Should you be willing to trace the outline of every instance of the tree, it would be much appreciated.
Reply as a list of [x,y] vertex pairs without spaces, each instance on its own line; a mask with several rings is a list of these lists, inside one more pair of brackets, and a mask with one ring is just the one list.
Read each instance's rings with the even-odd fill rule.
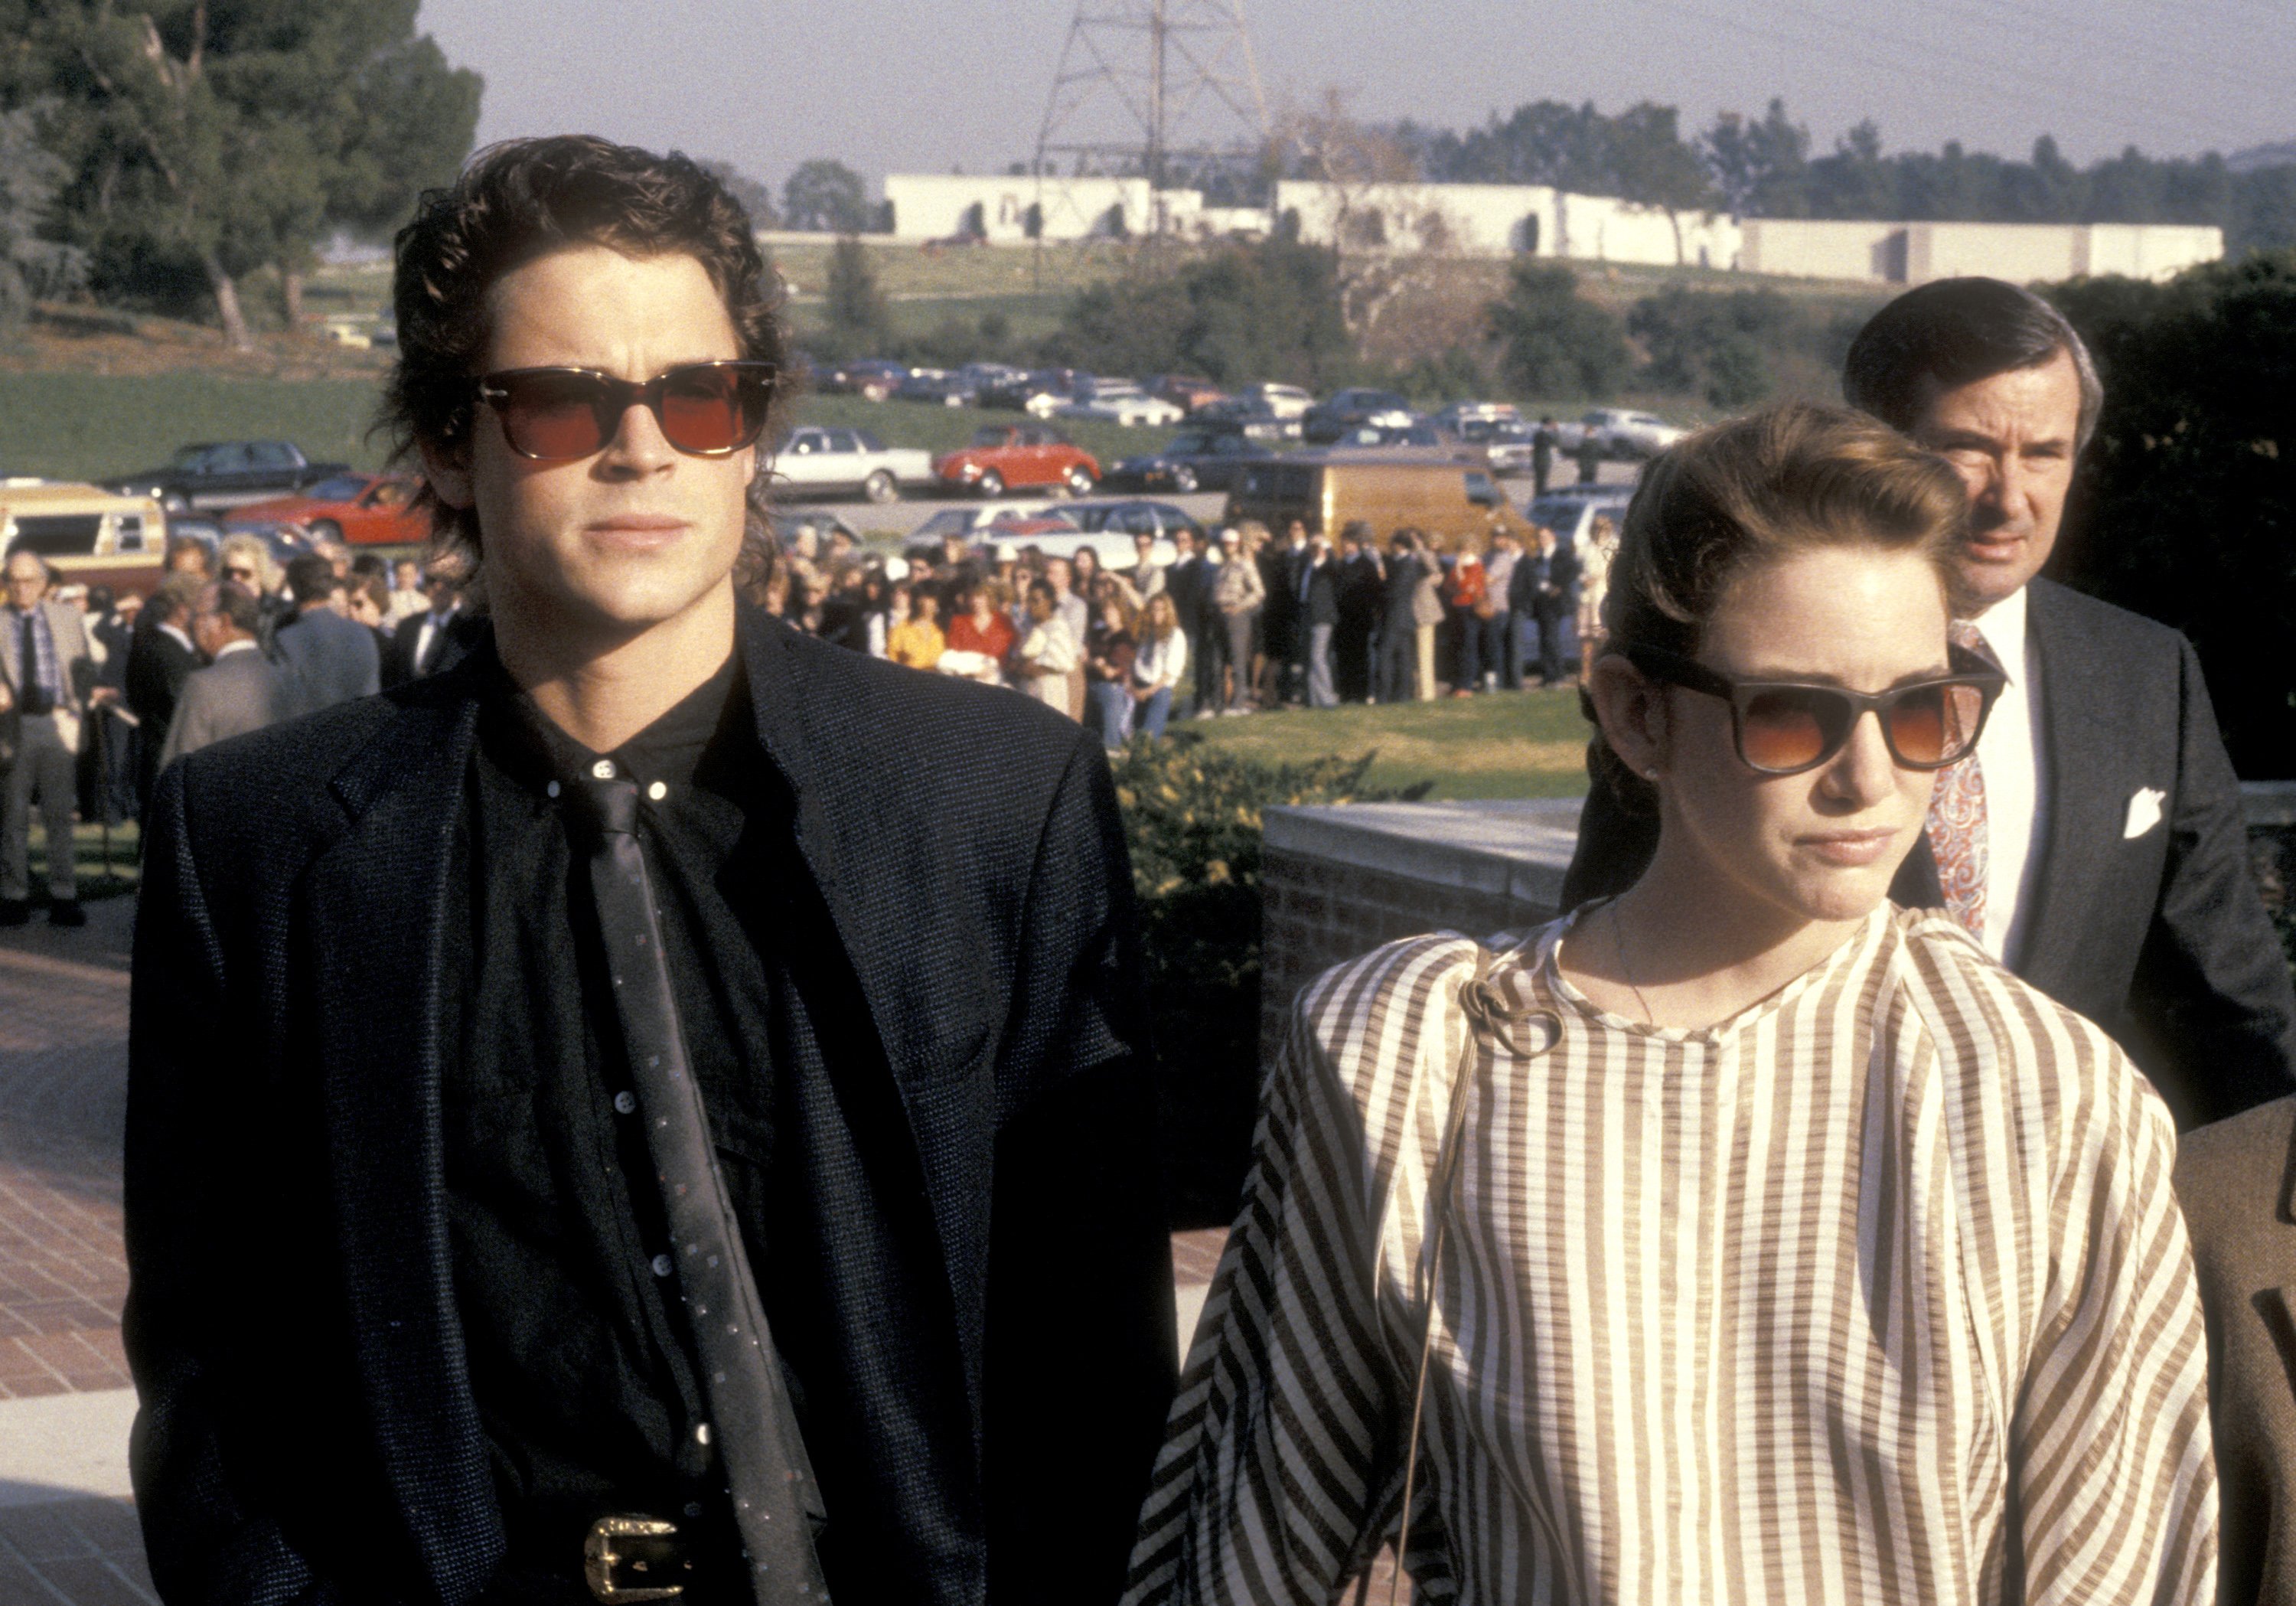
[[2280,251],[2190,270],[2166,285],[2112,278],[2077,281],[2049,292],[2097,356],[2106,393],[2095,439],[2083,457],[2054,572],[2080,588],[2181,630],[2194,641],[2234,766],[2250,779],[2296,777],[2296,663],[2285,649],[2289,619],[2296,616],[2296,410],[2286,379],[2296,362],[2296,251]]
[[1126,373],[1200,372],[1225,383],[1267,378],[1319,387],[1335,381],[1352,361],[1354,350],[1342,314],[1335,252],[1282,235],[1255,244],[1225,246],[1175,272],[1141,272],[1078,291],[1048,346],[1051,356],[1081,366]]
[[17,40],[10,94],[48,96],[40,121],[42,143],[66,164],[53,226],[66,241],[96,251],[195,262],[233,345],[250,344],[236,279],[263,261],[278,263],[291,304],[302,264],[330,220],[380,227],[402,214],[420,185],[449,178],[471,144],[480,85],[475,75],[449,70],[432,42],[413,35],[417,0],[178,0],[124,15],[104,0],[59,0],[28,16]]
[[1567,266],[1522,260],[1513,268],[1507,294],[1487,309],[1488,332],[1502,346],[1501,371],[1520,394],[1534,397],[1602,399],[1611,394],[1625,377],[1632,363],[1619,319],[1611,313],[1578,296],[1576,274]]
[[1637,301],[1628,315],[1628,329],[1649,354],[1643,378],[1656,389],[1682,392],[1699,391],[1715,407],[1740,408],[1764,399],[1775,388],[1767,352],[1778,344],[1792,317],[1792,304],[1775,291],[1700,292],[1677,286]]
[[860,176],[836,161],[818,159],[800,163],[784,184],[782,210],[785,226],[794,230],[857,235],[867,227],[870,217],[865,184]]
[[889,304],[876,279],[865,245],[850,234],[839,236],[831,252],[825,288],[826,314],[832,342],[842,356],[882,347],[890,329]]
[[22,109],[0,114],[0,328],[21,322],[35,299],[58,298],[73,292],[85,277],[86,258],[75,249],[42,240],[38,233],[64,172],[62,163],[38,144],[31,111]]
[[1674,235],[1677,265],[1686,259],[1679,217],[1684,210],[1706,207],[1713,196],[1708,176],[1694,150],[1680,137],[1676,110],[1644,101],[1610,121],[1608,163],[1617,195],[1638,204],[1665,210]]
[[1780,218],[1804,216],[1807,210],[1808,129],[1790,120],[1783,99],[1774,97],[1759,122],[1726,111],[1700,140],[1699,152],[1724,205],[1735,216]]
[[725,161],[701,161],[697,165],[719,181],[741,205],[748,215],[753,228],[762,230],[777,227],[778,217],[770,191],[765,185]]

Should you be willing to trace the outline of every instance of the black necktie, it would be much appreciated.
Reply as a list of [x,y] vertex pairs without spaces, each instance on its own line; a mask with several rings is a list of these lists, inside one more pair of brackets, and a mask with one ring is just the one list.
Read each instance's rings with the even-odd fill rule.
[[51,689],[43,676],[37,648],[35,612],[28,609],[20,614],[20,712],[27,715],[44,715],[53,712],[54,701]]
[[[702,1101],[690,1072],[642,846],[636,835],[640,788],[601,759],[578,786],[594,831],[588,864],[612,992],[671,1236],[676,1276],[698,1346],[718,1455],[726,1472],[755,1600],[762,1606],[827,1601],[811,1527],[825,1520],[824,1506],[793,1413],[736,1220],[715,1164]],[[660,800],[666,783],[655,782],[650,792]]]

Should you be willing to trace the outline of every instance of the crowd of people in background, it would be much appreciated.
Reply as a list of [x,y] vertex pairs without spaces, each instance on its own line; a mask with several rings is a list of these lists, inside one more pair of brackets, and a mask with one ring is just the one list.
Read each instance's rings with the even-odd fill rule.
[[0,927],[29,919],[31,822],[39,818],[51,923],[80,925],[73,818],[115,827],[143,818],[159,774],[173,758],[237,735],[338,704],[447,666],[469,649],[477,626],[463,613],[462,587],[452,563],[354,554],[340,542],[318,540],[282,565],[262,536],[239,531],[214,544],[190,535],[170,540],[160,581],[149,597],[104,586],[66,584],[38,556],[19,550],[5,561],[6,605],[0,607]]
[[1599,608],[1616,531],[1609,518],[1596,517],[1583,551],[1541,526],[1528,545],[1510,531],[1451,549],[1409,526],[1381,534],[1357,521],[1332,536],[1296,520],[1277,530],[1249,521],[1206,532],[1183,526],[1168,539],[1138,533],[1129,564],[1104,566],[1090,546],[1062,557],[1023,541],[972,541],[961,534],[892,557],[865,551],[844,531],[800,527],[787,556],[755,586],[753,600],[808,632],[906,666],[1011,686],[1092,727],[1112,749],[1137,737],[1160,737],[1177,713],[1209,718],[1276,708],[1423,701],[1564,684],[1600,636]]

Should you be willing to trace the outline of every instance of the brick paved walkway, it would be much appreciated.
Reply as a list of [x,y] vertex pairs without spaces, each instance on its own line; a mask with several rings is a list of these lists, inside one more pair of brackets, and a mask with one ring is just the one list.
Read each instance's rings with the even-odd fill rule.
[[0,935],[0,1399],[122,1388],[129,1384],[117,1330],[127,1281],[121,1236],[119,1146],[124,1109],[127,943],[133,901],[120,897],[90,904],[91,924],[79,931],[59,931],[41,924]]

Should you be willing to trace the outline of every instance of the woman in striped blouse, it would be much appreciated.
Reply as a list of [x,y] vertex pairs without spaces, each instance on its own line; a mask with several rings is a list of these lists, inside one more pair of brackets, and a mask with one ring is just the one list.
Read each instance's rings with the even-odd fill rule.
[[1660,818],[1654,862],[1628,894],[1489,947],[1447,934],[1390,944],[1306,988],[1266,1095],[1244,1204],[1210,1297],[1144,1516],[1129,1601],[1322,1602],[1337,1599],[1409,1511],[1406,1561],[1423,1600],[1470,1602],[2204,1602],[2213,1595],[2216,1517],[2201,1314],[2170,1180],[2173,1128],[2158,1098],[2104,1035],[2004,970],[1946,914],[1893,908],[1885,889],[1923,824],[1938,770],[1972,748],[1999,676],[1949,644],[1947,552],[1964,514],[1954,474],[1870,419],[1799,406],[1705,432],[1652,465],[1627,518],[1591,685],[1604,761]]

